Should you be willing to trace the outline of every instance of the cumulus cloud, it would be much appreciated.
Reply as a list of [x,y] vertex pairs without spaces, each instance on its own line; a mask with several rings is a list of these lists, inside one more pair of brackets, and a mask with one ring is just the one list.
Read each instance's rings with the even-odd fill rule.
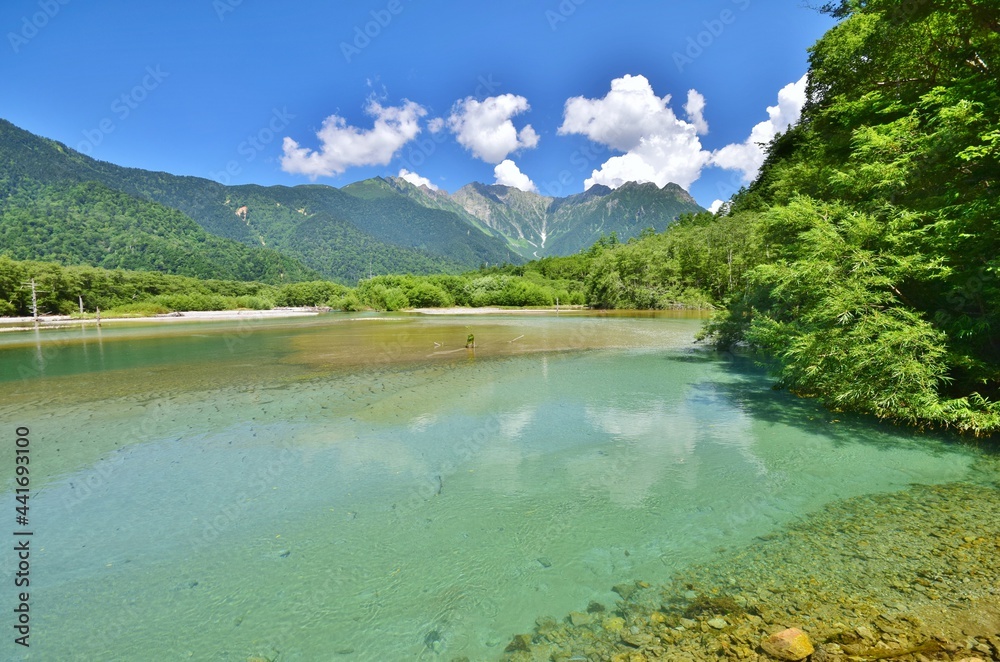
[[475,156],[488,163],[498,164],[515,151],[534,148],[539,143],[539,137],[530,124],[519,130],[515,128],[512,118],[531,109],[525,97],[506,94],[479,101],[471,96],[456,103],[447,121],[447,125],[455,135],[458,142]]
[[703,116],[705,98],[695,90],[690,91],[685,109],[690,121],[680,120],[670,106],[671,96],[657,97],[646,77],[627,75],[612,81],[610,92],[602,99],[572,98],[566,102],[563,123],[559,129],[560,135],[579,134],[625,154],[610,159],[585,182],[585,187],[602,184],[615,188],[629,181],[653,182],[660,186],[673,182],[687,189],[699,176],[711,158],[711,153],[703,149],[698,135],[708,128]]
[[444,118],[434,118],[428,121],[428,129],[431,133],[436,134],[440,132],[445,126],[446,122]]
[[709,130],[707,122],[704,117],[704,110],[706,105],[706,101],[704,96],[692,88],[688,93],[688,98],[686,103],[684,109],[690,123],[694,125],[698,134],[703,135],[707,134]]
[[708,209],[708,211],[714,214],[718,212],[722,207],[725,203],[725,201],[717,199],[712,203]]
[[765,148],[777,134],[784,131],[799,120],[806,101],[807,76],[803,76],[799,81],[789,84],[778,92],[778,104],[767,108],[769,119],[754,126],[749,137],[742,143],[727,145],[713,154],[712,164],[725,169],[742,171],[744,182],[748,183],[754,180],[766,157]]
[[530,178],[521,172],[517,165],[511,160],[507,159],[498,164],[494,171],[496,179],[496,184],[507,186],[530,192],[537,192],[537,188]]
[[348,125],[343,117],[333,115],[325,119],[317,136],[321,143],[317,151],[303,146],[290,137],[285,137],[283,143],[282,169],[289,173],[307,175],[314,179],[319,176],[336,176],[353,166],[387,165],[401,148],[420,133],[419,118],[426,116],[426,110],[418,104],[408,101],[397,107],[384,107],[372,98],[367,105],[364,112],[374,118],[373,128],[365,130]]
[[399,171],[398,177],[418,187],[424,186],[434,191],[439,190],[439,187],[433,184],[430,180],[404,168]]

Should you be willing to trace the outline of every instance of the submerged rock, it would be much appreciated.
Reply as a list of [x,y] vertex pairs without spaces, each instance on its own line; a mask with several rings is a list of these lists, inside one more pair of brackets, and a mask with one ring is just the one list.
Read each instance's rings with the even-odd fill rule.
[[858,636],[865,640],[874,640],[875,636],[871,630],[871,629],[866,626],[862,625],[855,628],[855,632],[856,632]]
[[532,636],[527,634],[520,634],[515,636],[505,649],[505,652],[525,652],[530,650],[532,640]]
[[804,659],[814,652],[814,647],[806,634],[797,628],[790,628],[774,634],[762,641],[761,646],[767,654],[779,659],[794,662]]
[[441,633],[437,630],[433,630],[428,632],[424,639],[424,644],[428,649],[436,652],[439,651],[443,643]]
[[606,619],[602,623],[602,627],[607,631],[615,633],[623,631],[627,622],[621,617],[611,617]]

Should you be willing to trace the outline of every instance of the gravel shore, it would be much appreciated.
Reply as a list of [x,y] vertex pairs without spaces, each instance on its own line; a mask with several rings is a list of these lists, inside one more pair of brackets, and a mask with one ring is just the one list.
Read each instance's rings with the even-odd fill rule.
[[[189,311],[142,317],[102,317],[101,324],[127,322],[167,322],[190,321],[216,321],[294,317],[319,315],[320,310],[312,308],[278,308],[269,310]],[[68,326],[91,325],[96,324],[96,319],[92,317],[84,319],[68,316],[55,315],[39,317],[39,328],[60,328]],[[34,321],[33,317],[0,317],[0,331],[17,331],[32,330]]]
[[613,587],[622,598],[614,605],[589,604],[560,621],[540,617],[534,632],[514,637],[502,659],[519,662],[531,660],[640,662],[658,660],[773,660],[760,645],[771,635],[794,627],[806,633],[816,649],[808,659],[817,662],[890,659],[911,662],[935,660],[1000,660],[1000,484],[988,478],[1000,476],[992,458],[984,482],[913,487],[903,492],[854,498],[838,502],[776,534],[757,539],[750,547],[724,554],[711,563],[691,569],[668,585],[655,586],[640,580]]

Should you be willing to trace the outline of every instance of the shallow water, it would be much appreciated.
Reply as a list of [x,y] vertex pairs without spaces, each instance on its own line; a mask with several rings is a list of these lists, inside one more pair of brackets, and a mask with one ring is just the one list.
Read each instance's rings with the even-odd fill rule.
[[[245,659],[252,656],[292,660],[492,659],[498,657],[513,634],[530,630],[537,616],[584,608],[592,600],[611,605],[613,584],[636,579],[659,581],[842,498],[969,478],[977,459],[974,449],[835,416],[776,391],[753,365],[692,346],[700,321],[674,315],[633,317],[592,315],[445,317],[330,315],[308,320],[115,327],[6,335],[0,339],[0,421],[31,428],[33,474],[32,645],[29,654],[0,642],[0,656],[34,660]],[[0,459],[3,503],[12,503],[12,460]],[[10,553],[0,557],[0,575],[12,572]],[[475,352],[463,348],[469,332],[476,336]]]

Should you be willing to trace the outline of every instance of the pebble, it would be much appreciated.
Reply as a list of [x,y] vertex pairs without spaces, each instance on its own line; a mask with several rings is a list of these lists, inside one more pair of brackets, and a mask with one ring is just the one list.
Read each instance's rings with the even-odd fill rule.
[[626,621],[620,617],[613,617],[605,619],[602,623],[602,627],[609,632],[620,632],[625,629]]
[[774,634],[761,641],[761,646],[765,652],[773,657],[790,662],[797,662],[813,654],[815,650],[808,636],[798,628],[790,628]]

